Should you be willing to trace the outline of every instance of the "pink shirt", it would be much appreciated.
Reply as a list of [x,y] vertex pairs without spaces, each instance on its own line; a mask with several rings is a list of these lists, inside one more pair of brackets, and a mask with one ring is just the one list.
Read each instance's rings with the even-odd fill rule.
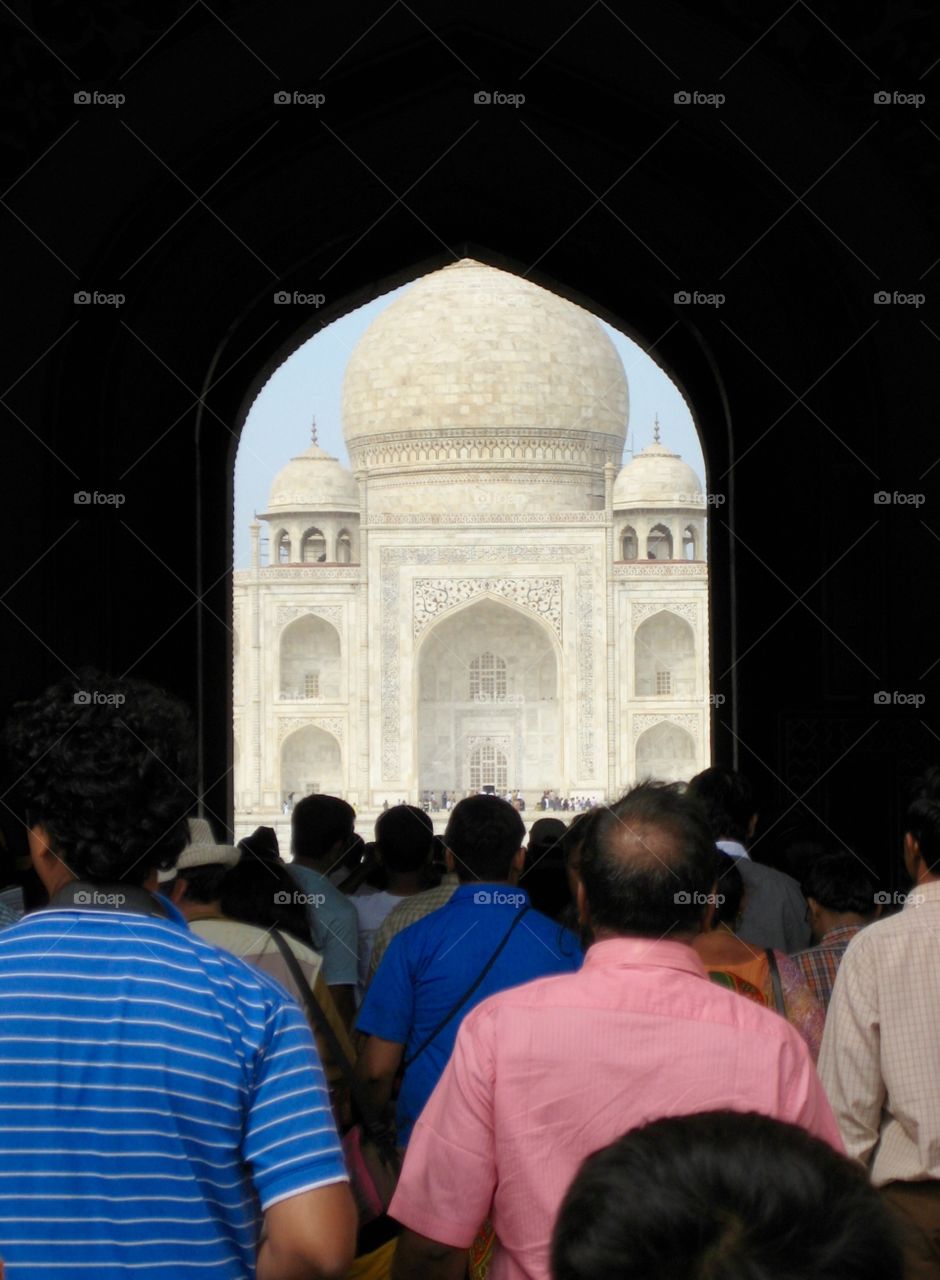
[[455,1248],[469,1246],[482,1222],[490,1216],[499,1237],[489,1280],[548,1280],[551,1231],[562,1199],[583,1158],[631,1129],[655,1118],[719,1109],[755,1112],[799,1124],[842,1152],[839,1131],[804,1041],[782,1016],[711,982],[695,951],[683,943],[618,937],[593,944],[579,973],[541,979],[490,997],[465,1016],[449,1063],[415,1127],[390,1213],[410,1229]]

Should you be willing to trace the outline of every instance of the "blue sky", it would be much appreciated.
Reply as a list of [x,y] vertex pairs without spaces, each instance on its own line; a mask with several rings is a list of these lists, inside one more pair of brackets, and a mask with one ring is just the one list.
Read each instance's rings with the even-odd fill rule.
[[[240,440],[235,471],[235,568],[248,568],[250,558],[249,524],[255,512],[265,511],[271,482],[280,468],[309,445],[311,420],[315,415],[320,446],[346,464],[348,459],[342,433],[340,403],[343,374],[350,353],[373,319],[409,286],[405,285],[346,315],[302,345],[273,375],[253,403]],[[704,480],[704,467],[699,441],[689,409],[675,385],[632,339],[601,321],[621,356],[630,388],[630,416],[627,444],[638,451],[652,441],[654,413],[659,415],[662,442],[682,456]]]

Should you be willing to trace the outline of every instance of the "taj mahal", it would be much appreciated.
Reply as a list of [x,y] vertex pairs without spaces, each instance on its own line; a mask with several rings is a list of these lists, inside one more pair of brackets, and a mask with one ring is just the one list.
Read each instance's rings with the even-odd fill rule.
[[291,801],[316,790],[341,795],[362,811],[445,792],[456,798],[484,788],[521,793],[531,810],[546,790],[610,799],[639,777],[686,778],[709,762],[709,671],[705,500],[702,481],[668,445],[668,424],[651,430],[652,441],[623,466],[629,411],[628,380],[616,349],[592,313],[524,279],[469,259],[422,277],[378,315],[352,351],[343,378],[342,419],[350,470],[313,442],[276,474],[267,507],[251,524],[251,567],[234,574],[234,781],[237,836],[282,814]]

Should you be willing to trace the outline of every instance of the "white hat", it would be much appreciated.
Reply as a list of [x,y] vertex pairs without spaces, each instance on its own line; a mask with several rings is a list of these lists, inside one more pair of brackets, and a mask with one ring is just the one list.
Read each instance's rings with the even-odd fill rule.
[[234,846],[219,844],[212,842],[189,843],[183,850],[174,867],[158,873],[158,883],[164,884],[174,879],[186,870],[210,865],[235,866],[240,860],[242,851]]
[[187,840],[190,845],[197,844],[201,845],[215,843],[214,835],[210,824],[207,819],[199,817],[190,817],[187,821],[189,835]]

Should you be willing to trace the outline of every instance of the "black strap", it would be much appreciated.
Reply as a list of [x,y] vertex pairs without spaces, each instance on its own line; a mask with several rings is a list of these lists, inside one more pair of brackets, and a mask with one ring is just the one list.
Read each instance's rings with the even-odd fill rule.
[[267,931],[276,945],[289,970],[300,993],[308,1016],[327,1043],[334,1060],[340,1068],[349,1087],[352,1098],[361,1118],[363,1128],[369,1137],[380,1144],[392,1141],[389,1128],[375,1113],[365,1094],[354,1068],[304,974],[289,944],[278,929],[272,926]]
[[765,948],[768,961],[773,989],[776,1010],[783,1016],[787,1017],[786,1005],[778,966],[773,948]]
[[527,904],[518,912],[501,941],[475,980],[421,1044],[403,1063],[403,1070],[407,1070],[428,1047],[476,991],[485,979],[508,942],[511,934],[531,907]]

